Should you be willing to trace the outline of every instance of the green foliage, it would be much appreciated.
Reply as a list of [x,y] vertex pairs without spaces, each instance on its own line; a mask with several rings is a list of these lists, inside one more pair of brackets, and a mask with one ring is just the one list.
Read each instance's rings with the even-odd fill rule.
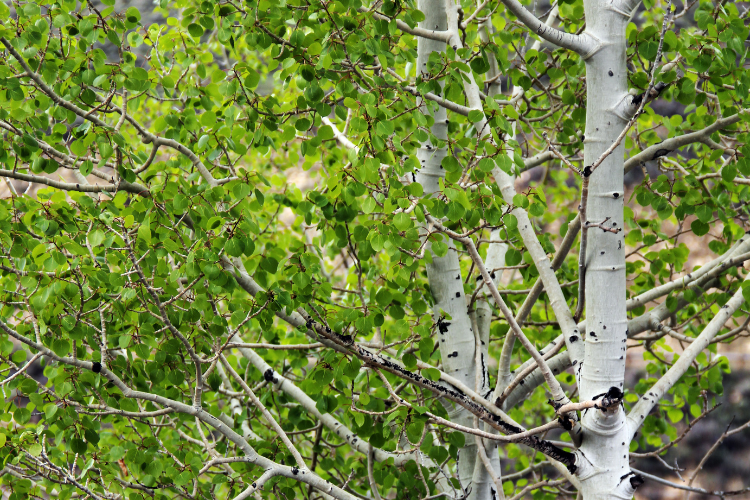
[[[585,61],[564,49],[516,52],[527,35],[501,6],[491,20],[495,33],[483,44],[474,22],[463,33],[465,47],[433,57],[415,80],[416,42],[384,14],[414,26],[425,18],[413,1],[383,2],[378,17],[356,1],[162,2],[154,10],[167,21],[144,26],[145,13],[107,1],[97,12],[87,3],[60,1],[0,4],[0,34],[39,78],[31,80],[6,48],[0,64],[0,167],[5,178],[50,179],[61,184],[0,200],[1,318],[21,336],[39,342],[58,356],[103,364],[129,388],[190,405],[197,378],[190,350],[208,367],[233,333],[254,344],[263,361],[313,398],[315,411],[335,418],[372,446],[389,452],[417,447],[432,462],[375,462],[374,481],[388,498],[420,498],[436,494],[437,463],[455,469],[457,451],[471,436],[428,426],[427,412],[447,419],[445,406],[427,391],[408,384],[401,394],[413,407],[393,407],[388,388],[402,382],[391,373],[380,376],[355,357],[326,348],[278,349],[317,341],[279,319],[301,310],[334,332],[362,342],[384,341],[406,369],[437,382],[441,355],[425,264],[454,250],[440,234],[430,234],[428,252],[423,241],[426,214],[445,219],[453,230],[486,237],[496,227],[509,242],[504,264],[519,270],[509,289],[528,290],[540,275],[521,241],[513,208],[526,208],[539,230],[544,251],[553,256],[577,205],[578,178],[550,163],[544,167],[543,185],[516,195],[510,207],[490,181],[493,168],[521,174],[525,160],[545,148],[542,130],[566,157],[580,157],[585,121]],[[101,496],[105,491],[131,499],[176,497],[233,498],[264,472],[260,467],[240,461],[201,471],[216,456],[243,456],[238,447],[183,412],[129,419],[123,412],[160,412],[159,400],[135,400],[95,371],[41,358],[45,379],[19,375],[3,386],[6,402],[0,414],[0,454],[3,464],[34,472],[41,457],[62,468],[77,464],[76,479]],[[635,188],[626,210],[628,294],[634,296],[692,270],[690,250],[681,233],[710,238],[709,251],[721,255],[744,233],[750,189],[746,124],[741,121],[688,148]],[[680,107],[669,117],[647,108],[624,145],[631,156],[663,140],[703,128],[746,107],[750,76],[744,65],[747,28],[735,5],[699,3],[693,27],[664,37],[665,59],[679,59],[679,68],[657,76],[667,86],[660,99]],[[370,495],[365,457],[283,391],[272,392],[263,373],[229,347],[227,361],[247,381],[323,479]],[[700,416],[706,401],[723,392],[722,375],[729,367],[704,353],[674,390],[669,404],[645,420],[638,447],[652,449],[676,437],[676,424]],[[219,368],[203,384],[203,410],[259,437],[250,443],[261,456],[289,465],[294,461],[252,404],[231,410],[241,385],[217,375]],[[449,141],[439,141],[430,131],[435,122],[414,94],[434,93],[468,107],[462,84],[470,74],[482,85],[493,66],[527,94],[516,108],[505,97],[485,99],[483,110],[449,114]],[[685,292],[687,307],[668,297],[683,335],[694,338],[736,288],[741,272],[732,268],[709,293]],[[646,91],[659,42],[661,14],[654,8],[642,26],[628,26],[629,83],[635,94]],[[440,163],[447,173],[434,197],[409,180],[418,169],[417,150],[427,141],[450,152]],[[2,478],[13,500],[55,492],[62,499],[82,492],[59,472],[57,480]],[[664,371],[673,347],[662,339],[646,347],[647,372],[628,395],[644,394]],[[529,316],[526,334],[542,347],[560,334],[544,295]],[[529,428],[554,418],[543,390],[536,390],[510,415]],[[37,353],[2,333],[1,373],[16,370]],[[293,478],[275,477],[264,486],[264,498],[304,498],[308,487]],[[557,273],[571,307],[576,302],[577,256],[571,255]],[[572,33],[583,27],[583,2],[572,0],[561,3],[562,28]],[[506,451],[518,471],[542,459],[510,444]],[[508,326],[494,322],[489,355],[497,359]],[[263,291],[252,296],[233,270],[242,266]],[[514,129],[528,134],[523,141],[509,140],[505,151],[493,146]],[[476,272],[459,244],[463,277]],[[516,311],[526,295],[508,293],[505,300]],[[476,127],[486,116],[491,134],[478,140]],[[523,480],[503,483],[508,496],[528,483]],[[343,131],[356,148],[343,148],[337,134]],[[517,345],[514,367],[528,356]],[[472,297],[475,280],[469,278],[464,292]],[[464,1],[463,12],[473,12],[475,3]]]

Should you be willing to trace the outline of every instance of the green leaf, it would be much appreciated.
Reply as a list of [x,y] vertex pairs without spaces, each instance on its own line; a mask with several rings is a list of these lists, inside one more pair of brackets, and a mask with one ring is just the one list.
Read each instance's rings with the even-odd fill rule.
[[471,60],[470,65],[473,71],[479,74],[484,74],[490,69],[490,65],[486,58],[486,55],[483,55],[483,57],[477,57]]
[[470,122],[475,123],[480,122],[484,117],[484,113],[480,110],[471,110],[468,114],[468,118]]
[[414,371],[417,367],[417,360],[415,356],[411,353],[406,352],[402,357],[402,361],[406,369],[410,371]]
[[256,189],[255,188],[254,193],[258,202],[261,206],[261,208],[264,204],[264,196],[260,190]]
[[44,406],[44,410],[45,416],[47,420],[52,420],[55,416],[57,414],[58,410],[59,409],[57,405],[53,403],[49,403]]
[[461,170],[461,166],[456,158],[450,155],[443,158],[441,162],[442,167],[448,172],[456,172]]
[[270,256],[266,256],[261,260],[260,264],[260,268],[271,274],[275,274],[277,271],[279,262],[275,258]]
[[440,371],[434,368],[427,368],[420,371],[423,377],[431,381],[438,381],[440,378]]
[[528,198],[524,195],[520,193],[519,193],[513,196],[513,203],[514,205],[525,209],[529,206],[529,202]]
[[393,220],[395,225],[399,231],[404,231],[412,227],[413,223],[409,215],[402,212],[395,215]]
[[437,242],[433,242],[431,246],[432,252],[438,257],[444,257],[447,253],[448,249],[448,245],[442,241]]
[[208,220],[207,226],[206,226],[208,230],[214,230],[219,228],[223,225],[224,221],[225,220],[221,217],[219,216],[215,216]]
[[82,455],[86,452],[87,446],[86,442],[79,438],[73,438],[70,443],[70,448],[73,453],[79,453],[77,454]]
[[452,432],[446,435],[449,443],[455,446],[459,449],[465,447],[465,437],[463,433],[459,432]]
[[239,238],[235,237],[227,240],[225,246],[225,250],[227,254],[233,257],[240,257],[244,252],[244,242]]
[[66,340],[61,339],[53,340],[51,348],[58,356],[66,356],[70,350],[70,343]]
[[505,257],[505,261],[507,266],[515,266],[521,263],[522,257],[522,253],[512,247],[507,250]]
[[114,30],[111,29],[107,31],[107,39],[113,44],[119,47],[121,45],[121,41],[117,34]]
[[224,5],[220,7],[219,12],[219,16],[222,17],[226,17],[237,11],[233,6],[228,5]]
[[172,202],[173,211],[177,214],[181,214],[185,212],[189,205],[190,201],[188,198],[181,194],[177,194],[174,198]]
[[203,34],[203,29],[200,25],[195,23],[191,23],[188,27],[188,31],[191,36],[195,38],[200,38]]
[[729,164],[724,167],[721,171],[721,175],[723,180],[727,182],[732,182],[735,178],[737,174],[737,168],[733,164]]
[[696,219],[691,224],[691,229],[696,236],[702,236],[708,233],[710,226],[700,220]]
[[667,51],[675,50],[679,45],[678,39],[675,33],[670,30],[665,33],[664,40],[665,45],[664,50]]
[[424,421],[418,420],[410,424],[407,428],[407,437],[411,443],[416,443],[420,442],[423,433],[425,428]]
[[463,205],[457,202],[451,201],[446,207],[445,216],[449,218],[451,221],[456,222],[464,217],[466,210]]
[[682,420],[684,416],[683,412],[680,410],[676,408],[670,408],[667,413],[669,418],[671,422],[676,423]]
[[97,229],[91,232],[88,236],[88,240],[90,244],[93,248],[99,247],[103,241],[105,236],[103,232]]
[[260,75],[256,71],[252,69],[248,69],[248,73],[244,81],[244,86],[249,89],[254,89],[258,84],[260,80]]
[[53,26],[57,28],[62,28],[68,25],[72,20],[71,16],[65,13],[62,13],[55,16],[53,20]]
[[365,214],[369,214],[371,213],[376,209],[377,205],[375,199],[371,197],[368,197],[363,201],[362,206],[362,210]]
[[375,298],[378,305],[382,307],[386,307],[390,304],[392,299],[392,295],[387,288],[383,288],[378,291]]

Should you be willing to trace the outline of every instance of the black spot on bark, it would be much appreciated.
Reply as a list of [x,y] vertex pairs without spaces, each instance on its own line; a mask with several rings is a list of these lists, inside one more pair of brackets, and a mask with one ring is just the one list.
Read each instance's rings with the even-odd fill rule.
[[269,369],[264,372],[264,380],[267,382],[272,382],[274,377],[273,376],[273,370],[269,368]]
[[565,430],[569,431],[573,429],[573,424],[571,420],[566,418],[560,417],[559,416],[558,421],[562,426]]
[[443,333],[447,333],[449,325],[452,323],[444,321],[442,318],[439,318],[437,324],[440,333],[445,334]]
[[666,149],[658,149],[654,154],[652,158],[652,160],[654,160],[660,157],[666,156],[670,151]]
[[100,362],[93,362],[92,365],[92,371],[95,373],[100,373],[102,368],[102,366]]
[[634,476],[629,479],[631,486],[635,489],[636,489],[645,482],[644,478],[639,474],[635,474]]

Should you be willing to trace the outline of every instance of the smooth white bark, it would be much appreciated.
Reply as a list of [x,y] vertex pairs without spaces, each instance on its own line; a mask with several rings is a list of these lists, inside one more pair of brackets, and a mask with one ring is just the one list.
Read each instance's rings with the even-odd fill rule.
[[[438,325],[437,338],[440,348],[443,371],[469,387],[474,387],[477,368],[476,345],[472,322],[469,314],[458,255],[452,242],[448,241],[449,251],[443,258],[432,254],[432,262],[426,266],[429,284],[435,302],[433,312]],[[484,467],[475,467],[478,457],[476,442],[472,436],[465,435],[465,445],[459,452],[458,471],[461,485],[472,500],[491,500],[495,485]],[[422,185],[426,196],[440,191],[440,179],[445,178],[445,171],[441,164],[447,153],[446,148],[431,143],[429,139],[421,145],[417,155],[420,167],[415,180]],[[448,35],[448,15],[444,0],[420,0],[418,7],[425,15],[425,20],[419,25],[422,30],[432,30]],[[431,54],[445,52],[445,40],[419,37],[417,49],[417,73],[424,78],[430,77],[428,63]],[[447,140],[448,120],[446,108],[421,101],[421,111],[435,119],[430,131],[439,140]],[[473,427],[474,416],[463,407],[457,406],[448,410],[451,421],[467,427]],[[485,369],[482,365],[482,379],[486,380]],[[497,471],[499,475],[499,463],[496,459]]]
[[[624,385],[625,357],[627,335],[625,253],[624,234],[608,232],[593,228],[588,231],[585,280],[586,312],[585,355],[580,371],[580,400],[589,400],[614,388],[622,392]],[[629,20],[628,13],[636,6],[626,1],[607,3],[596,0],[584,0],[587,34],[600,42],[598,50],[586,59],[587,108],[584,147],[584,165],[592,165],[615,142],[627,123],[616,111],[620,102],[628,96],[625,29]],[[584,431],[583,444],[576,453],[577,474],[582,483],[582,495],[585,500],[619,498],[630,498],[634,492],[629,481],[621,478],[629,473],[627,432],[624,411],[618,406],[611,411],[591,410],[584,412],[582,423]],[[620,144],[589,177],[586,219],[581,224],[606,222],[612,228],[624,228],[624,148]]]

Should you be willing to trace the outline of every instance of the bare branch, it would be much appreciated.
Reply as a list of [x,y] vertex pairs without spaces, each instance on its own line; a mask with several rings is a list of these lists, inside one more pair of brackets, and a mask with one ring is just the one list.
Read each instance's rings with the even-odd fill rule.
[[539,20],[530,12],[517,0],[501,0],[504,5],[524,24],[528,27],[531,32],[545,40],[555,45],[575,52],[584,57],[591,55],[599,46],[599,42],[589,35],[585,33],[578,35],[570,34],[547,25]]

